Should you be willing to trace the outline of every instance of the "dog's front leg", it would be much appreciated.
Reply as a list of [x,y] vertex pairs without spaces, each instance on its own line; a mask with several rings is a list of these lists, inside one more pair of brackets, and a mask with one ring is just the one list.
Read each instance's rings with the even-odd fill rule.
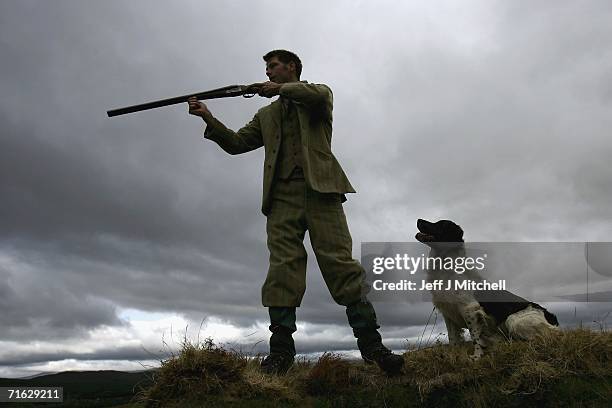
[[447,330],[449,342],[450,345],[457,345],[463,343],[464,340],[462,332],[462,328],[457,325],[450,319],[443,315],[444,320]]
[[478,302],[473,302],[462,308],[461,313],[465,321],[474,345],[474,351],[471,358],[475,360],[479,359],[484,354],[484,350],[486,347],[483,337],[486,324],[486,318],[485,313]]

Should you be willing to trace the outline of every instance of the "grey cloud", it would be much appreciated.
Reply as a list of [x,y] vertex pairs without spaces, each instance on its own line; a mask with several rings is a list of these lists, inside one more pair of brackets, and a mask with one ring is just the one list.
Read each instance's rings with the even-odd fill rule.
[[121,321],[117,318],[114,305],[104,298],[91,296],[87,293],[74,292],[71,287],[66,287],[62,280],[51,280],[43,278],[36,274],[23,273],[19,276],[2,273],[3,277],[0,288],[2,295],[0,306],[3,312],[0,321],[3,327],[2,340],[28,341],[38,339],[54,339],[59,340],[69,337],[81,337],[85,335],[87,330],[103,325],[121,325]]
[[114,347],[106,350],[102,350],[91,353],[79,353],[67,351],[63,351],[44,353],[34,352],[22,355],[17,355],[10,358],[0,359],[0,366],[20,366],[59,361],[70,359],[81,360],[120,360],[139,361],[156,360],[170,357],[170,351],[160,352],[158,350],[152,351],[136,347],[132,347],[118,348]]

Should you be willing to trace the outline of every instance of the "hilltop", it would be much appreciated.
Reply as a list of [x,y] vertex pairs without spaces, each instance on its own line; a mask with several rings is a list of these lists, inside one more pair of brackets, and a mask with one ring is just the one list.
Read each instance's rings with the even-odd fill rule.
[[[61,407],[116,407],[129,408],[164,407],[176,408],[205,407],[436,407],[609,407],[612,400],[612,331],[563,330],[530,342],[507,341],[493,347],[488,355],[476,362],[470,360],[471,345],[452,346],[438,343],[426,348],[417,349],[412,347],[404,354],[405,366],[403,375],[392,378],[387,377],[377,368],[327,352],[314,363],[299,359],[285,377],[263,375],[258,368],[260,358],[254,358],[233,350],[226,350],[209,339],[198,345],[185,340],[179,353],[161,362],[160,368],[137,373],[126,373],[115,371],[69,372],[18,380],[0,379],[0,386],[14,385],[33,386],[64,386],[65,402]],[[15,407],[35,405],[10,404]]]

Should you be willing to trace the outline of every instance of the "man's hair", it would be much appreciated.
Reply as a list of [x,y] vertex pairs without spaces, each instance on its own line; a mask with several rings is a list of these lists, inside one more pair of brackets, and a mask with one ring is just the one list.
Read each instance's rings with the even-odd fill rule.
[[285,64],[292,62],[294,62],[296,69],[296,73],[298,80],[301,74],[302,68],[302,64],[300,58],[294,53],[290,51],[280,49],[278,50],[274,50],[269,52],[263,56],[264,61],[267,62],[274,57],[277,57],[279,61]]

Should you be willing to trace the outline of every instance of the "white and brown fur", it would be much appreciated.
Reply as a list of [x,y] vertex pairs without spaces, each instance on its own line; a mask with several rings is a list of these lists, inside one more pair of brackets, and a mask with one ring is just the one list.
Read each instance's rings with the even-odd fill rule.
[[[557,329],[558,323],[557,318],[540,305],[526,300],[507,291],[498,291],[492,292],[460,290],[436,290],[432,292],[432,302],[443,316],[451,345],[463,343],[463,329],[468,329],[474,346],[472,358],[477,359],[483,355],[487,347],[506,338],[529,340],[548,331]],[[462,228],[450,220],[442,220],[435,223],[420,219],[417,222],[418,231],[416,239],[431,247],[429,257],[458,257],[465,256]],[[481,279],[473,268],[460,275],[451,270],[429,269],[427,273],[427,281],[443,280],[445,285],[448,280],[466,279],[477,280]]]

